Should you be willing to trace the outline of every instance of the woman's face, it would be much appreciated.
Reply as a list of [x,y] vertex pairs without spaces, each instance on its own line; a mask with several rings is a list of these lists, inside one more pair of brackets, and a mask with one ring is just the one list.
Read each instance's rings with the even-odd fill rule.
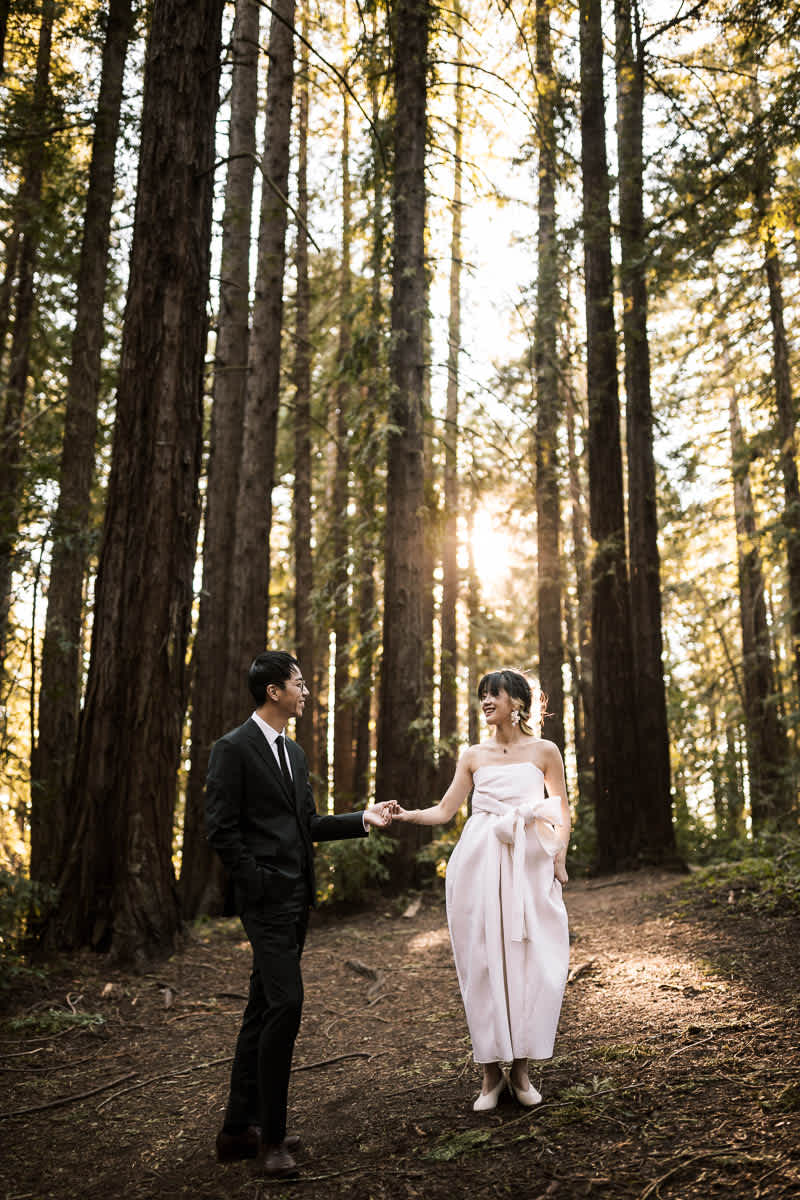
[[510,695],[501,687],[497,695],[487,692],[481,701],[481,706],[487,725],[496,726],[508,721],[515,706]]

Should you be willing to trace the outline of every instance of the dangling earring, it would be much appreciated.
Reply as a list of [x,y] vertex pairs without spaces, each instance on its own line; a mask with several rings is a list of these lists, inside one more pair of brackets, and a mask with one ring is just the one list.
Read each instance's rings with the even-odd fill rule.
[[512,725],[515,726],[519,725],[520,719],[520,713],[518,709],[514,709],[511,714],[510,719]]

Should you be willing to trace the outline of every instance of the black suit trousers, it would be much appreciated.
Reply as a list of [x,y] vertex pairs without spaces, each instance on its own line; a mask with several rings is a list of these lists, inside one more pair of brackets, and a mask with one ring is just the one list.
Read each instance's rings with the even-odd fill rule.
[[241,913],[241,919],[253,950],[253,961],[248,1000],[237,1041],[224,1127],[232,1133],[249,1125],[261,1125],[263,1142],[269,1145],[281,1143],[286,1135],[288,1087],[295,1039],[299,1030],[303,1003],[303,987],[300,963],[308,922],[308,908],[301,893],[295,903],[278,906],[264,906]]

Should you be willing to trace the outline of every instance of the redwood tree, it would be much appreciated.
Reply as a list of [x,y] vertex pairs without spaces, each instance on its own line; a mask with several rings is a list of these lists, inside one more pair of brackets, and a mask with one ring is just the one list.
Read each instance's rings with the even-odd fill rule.
[[[376,793],[378,801],[395,799],[407,806],[428,802],[420,793],[420,782],[425,776],[425,747],[419,731],[427,699],[423,694],[424,667],[423,602],[425,549],[421,514],[424,506],[423,433],[424,342],[426,295],[424,254],[425,196],[426,93],[430,8],[428,0],[399,0],[394,7],[393,72],[395,92],[394,167],[392,186],[393,228],[389,424],[387,435],[387,477],[385,547],[383,643]],[[408,882],[414,875],[414,854],[419,842],[416,826],[401,827],[398,850],[391,860],[396,883]]]
[[752,827],[754,833],[787,824],[794,800],[789,757],[788,739],[779,714],[756,518],[749,476],[748,452],[742,431],[735,390],[730,387],[729,412],[732,455],[742,645],[743,715],[746,738]]
[[601,0],[580,0],[581,144],[587,345],[588,445],[590,496],[590,528],[595,547],[591,565],[595,791],[597,840],[596,865],[601,871],[635,866],[642,858],[646,842],[642,824],[639,785],[639,761],[624,515],[619,405],[614,317],[603,75]]
[[15,547],[17,542],[22,473],[22,431],[29,371],[35,302],[35,270],[42,232],[41,205],[47,148],[52,134],[50,73],[55,5],[54,0],[43,0],[41,12],[27,144],[23,158],[19,191],[15,201],[15,228],[10,237],[7,253],[13,249],[6,273],[10,301],[13,278],[12,262],[16,269],[10,361],[0,428],[0,679],[4,671],[10,610]]
[[59,480],[59,499],[53,523],[53,541],[46,622],[42,649],[38,739],[31,756],[31,879],[52,881],[64,855],[69,825],[67,798],[77,733],[81,680],[81,642],[85,577],[91,546],[89,532],[104,328],[104,303],[109,261],[109,234],[114,193],[116,149],[119,135],[125,61],[134,22],[132,0],[111,0],[107,16],[77,283],[77,296]]
[[637,0],[615,0],[621,266],[625,363],[626,430],[631,611],[634,656],[636,704],[640,744],[647,752],[642,755],[639,804],[646,812],[644,830],[650,861],[670,860],[676,855],[671,802],[669,742],[662,656],[663,652],[658,524],[648,332],[647,251],[643,203],[643,119],[645,66]]
[[249,705],[244,677],[251,659],[265,646],[269,613],[270,539],[279,399],[289,159],[289,149],[294,70],[294,0],[275,0],[271,10],[264,152],[261,161],[261,198],[255,290],[250,337],[247,386],[243,426],[241,467],[237,500],[232,570],[236,591],[231,603],[228,656],[231,667],[225,704],[231,724],[245,716]]
[[[307,165],[310,81],[308,47],[306,43],[307,24],[304,13],[299,80],[296,251],[295,262],[297,281],[296,285],[293,380],[295,389],[294,406],[294,483],[293,500],[295,568],[294,573],[294,614],[295,652],[305,677],[312,686],[316,675],[315,652],[315,633],[312,604],[314,577],[312,534],[311,362],[310,317],[311,299],[309,278]],[[312,773],[318,772],[318,706],[316,696],[303,727],[302,737]]]
[[459,410],[459,364],[461,329],[462,204],[463,87],[462,47],[460,6],[456,2],[453,18],[457,38],[454,131],[454,166],[451,225],[446,410],[444,436],[444,502],[442,552],[442,596],[440,613],[441,633],[441,667],[439,732],[440,742],[438,791],[443,794],[452,779],[457,759],[458,640],[457,635],[457,613],[459,589],[458,542],[459,479],[458,472]]
[[203,544],[203,574],[192,660],[191,759],[186,801],[180,887],[184,916],[222,911],[222,864],[205,839],[204,788],[210,748],[233,721],[225,706],[225,685],[230,666],[228,648],[228,623],[235,592],[232,564],[233,539],[231,535],[236,513],[248,355],[251,224],[256,143],[260,6],[256,0],[238,0],[233,27],[228,161],[222,229],[219,299]]
[[172,824],[187,686],[186,656],[199,504],[198,481],[200,467],[216,112],[224,0],[154,0],[146,57],[137,196],[107,504],[97,580],[87,697],[81,719],[72,801],[74,817],[72,849],[61,878],[61,902],[51,927],[63,948],[90,945],[128,961],[170,953],[181,924],[172,861]]
[[333,481],[331,546],[332,550],[332,605],[331,622],[335,637],[333,735],[333,789],[334,811],[339,812],[352,810],[354,797],[353,755],[354,709],[351,687],[352,626],[350,596],[350,520],[349,516],[350,476],[349,426],[351,405],[352,301],[351,232],[352,212],[350,175],[349,120],[349,104],[347,86],[342,87],[342,127],[340,159],[342,178],[341,218],[342,230],[339,298],[339,336],[337,352],[337,375],[334,393],[335,468]]
[[538,190],[538,270],[535,336],[536,408],[536,482],[538,567],[537,588],[539,671],[541,685],[548,698],[548,714],[543,732],[564,752],[563,683],[564,642],[562,622],[561,527],[558,442],[561,419],[561,396],[557,364],[558,280],[558,253],[555,216],[556,159],[554,111],[556,84],[552,61],[549,0],[538,0],[536,7],[536,40],[537,128],[539,143]]

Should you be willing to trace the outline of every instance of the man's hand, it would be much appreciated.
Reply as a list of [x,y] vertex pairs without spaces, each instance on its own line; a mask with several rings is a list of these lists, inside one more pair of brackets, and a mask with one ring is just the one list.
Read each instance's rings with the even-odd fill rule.
[[376,804],[368,808],[364,812],[364,821],[366,825],[372,825],[376,827],[388,827],[392,822],[393,813],[396,807],[394,802],[389,801]]
[[565,865],[566,857],[566,848],[564,848],[555,855],[554,862],[554,874],[556,879],[563,884],[568,883],[568,876]]

